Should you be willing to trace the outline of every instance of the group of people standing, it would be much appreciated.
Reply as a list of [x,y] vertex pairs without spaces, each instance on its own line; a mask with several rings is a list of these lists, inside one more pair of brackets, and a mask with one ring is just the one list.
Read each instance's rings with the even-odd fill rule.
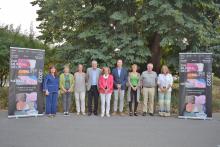
[[135,63],[131,66],[131,70],[129,73],[123,66],[123,61],[119,59],[115,68],[111,71],[109,67],[105,66],[101,69],[97,66],[97,61],[93,60],[92,63],[92,67],[88,68],[85,74],[82,64],[79,64],[77,71],[74,75],[70,73],[70,69],[68,65],[64,65],[64,69],[62,74],[58,76],[57,71],[55,66],[51,66],[49,70],[49,74],[46,75],[44,80],[43,87],[46,97],[46,113],[50,118],[56,115],[57,102],[59,90],[62,95],[64,115],[69,115],[70,107],[71,105],[72,95],[74,92],[76,107],[77,115],[86,115],[85,110],[85,102],[86,90],[88,93],[88,116],[94,115],[98,115],[98,109],[99,95],[101,100],[101,117],[105,116],[110,117],[110,105],[112,94],[114,92],[114,103],[112,116],[117,115],[124,116],[124,105],[125,93],[127,89],[127,100],[129,103],[129,116],[138,116],[137,109],[141,94],[142,94],[144,99],[143,114],[141,115],[146,116],[148,112],[152,117],[154,114],[154,99],[158,89],[159,109],[159,116],[170,116],[170,112],[171,94],[173,82],[173,78],[169,71],[168,67],[165,65],[162,66],[161,73],[157,77],[157,73],[153,71],[153,64],[149,63],[147,66],[147,70],[142,73],[143,74],[138,73],[138,67]]

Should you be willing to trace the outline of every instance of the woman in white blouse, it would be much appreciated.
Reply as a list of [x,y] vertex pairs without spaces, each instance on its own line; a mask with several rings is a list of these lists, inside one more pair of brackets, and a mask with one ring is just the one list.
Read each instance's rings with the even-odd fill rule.
[[173,78],[169,71],[168,67],[165,65],[163,65],[161,69],[161,74],[159,74],[157,83],[158,85],[159,101],[160,110],[159,113],[160,116],[170,116],[170,110],[171,98],[171,94],[173,82]]

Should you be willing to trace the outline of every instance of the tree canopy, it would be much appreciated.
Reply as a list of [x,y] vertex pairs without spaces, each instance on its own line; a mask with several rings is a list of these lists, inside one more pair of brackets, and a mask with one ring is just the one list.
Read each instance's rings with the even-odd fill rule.
[[215,55],[214,69],[218,70],[219,64],[219,39],[220,35],[219,22],[220,18],[219,1],[213,0],[160,0],[36,0],[31,3],[34,5],[39,5],[38,16],[37,20],[41,22],[39,28],[42,34],[39,38],[45,41],[45,43],[58,43],[56,54],[57,58],[62,60],[59,62],[67,62],[74,65],[78,63],[88,64],[91,59],[96,59],[101,65],[106,64],[110,66],[114,65],[117,58],[122,58],[127,66],[132,63],[136,63],[143,67],[148,62],[152,62],[155,66],[155,70],[159,71],[161,64],[167,64],[176,69],[178,66],[178,52],[213,52]]
[[[4,26],[0,27],[0,64],[1,62],[0,71],[0,87],[6,86],[4,85],[6,84],[9,74],[9,51],[10,47],[15,47],[34,48],[45,49],[49,48],[48,47],[38,40],[34,39],[34,37],[32,33],[31,32],[28,36],[27,34],[25,35],[20,32],[20,27],[17,27],[15,30],[12,24],[8,26]],[[49,52],[47,50],[45,51]]]

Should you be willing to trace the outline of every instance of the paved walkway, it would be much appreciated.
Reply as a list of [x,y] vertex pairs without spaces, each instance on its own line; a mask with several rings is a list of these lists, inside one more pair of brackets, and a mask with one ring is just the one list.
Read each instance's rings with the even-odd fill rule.
[[7,116],[7,112],[0,112],[0,147],[217,147],[220,143],[220,114],[214,114],[213,120],[182,120],[174,117],[168,118],[162,118],[157,116],[151,117],[150,116],[144,117],[143,116],[133,117],[126,116],[122,117],[117,116],[109,118],[103,118],[95,116],[87,117],[89,116],[77,116],[73,113],[68,118],[59,113],[55,118],[40,117],[38,118],[30,118],[8,119]]

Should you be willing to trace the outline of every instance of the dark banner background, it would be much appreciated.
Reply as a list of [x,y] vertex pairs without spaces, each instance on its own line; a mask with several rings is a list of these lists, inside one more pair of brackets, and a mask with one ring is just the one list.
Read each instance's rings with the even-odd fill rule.
[[[179,94],[180,98],[179,109],[179,115],[182,116],[184,115],[185,107],[185,99],[186,95],[205,95],[206,97],[206,113],[208,117],[212,117],[212,61],[213,61],[211,53],[180,53],[179,56],[179,72],[180,80],[179,78],[180,86],[180,90]],[[201,72],[202,78],[204,78],[206,82],[206,88],[187,88],[186,86],[187,76],[187,72],[186,67],[187,63],[203,63],[204,65],[204,69],[202,73]]]
[[[42,90],[43,74],[44,64],[45,50],[35,49],[21,48],[15,47],[11,47],[10,50],[10,76],[8,105],[8,115],[14,115],[16,110],[16,94],[23,93],[27,93],[36,92],[37,94],[37,109],[39,114],[43,113],[43,95]],[[15,84],[19,82],[16,82],[20,73],[23,69],[23,71],[28,71],[28,69],[30,73],[24,75],[30,77],[34,77],[36,83],[37,80],[37,83],[28,85],[27,83],[25,84],[21,83],[17,84]],[[32,66],[34,65],[34,67],[28,68],[21,64],[22,63],[18,60],[23,60],[32,61],[36,64],[31,65]]]

